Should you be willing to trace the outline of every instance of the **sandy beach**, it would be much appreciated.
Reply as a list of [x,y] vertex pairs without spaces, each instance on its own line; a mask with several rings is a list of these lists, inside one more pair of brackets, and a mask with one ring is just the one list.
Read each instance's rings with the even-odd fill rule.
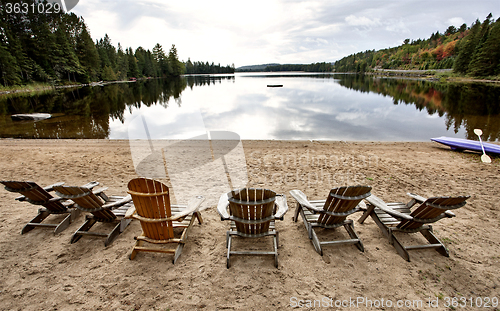
[[[202,214],[205,223],[194,225],[180,259],[173,266],[172,255],[141,253],[132,261],[128,258],[136,236],[142,231],[136,220],[107,248],[102,238],[86,237],[70,245],[71,234],[84,222],[84,213],[62,233],[54,235],[51,229],[37,228],[21,236],[21,229],[37,212],[37,206],[13,200],[19,195],[0,189],[0,240],[0,310],[286,310],[294,308],[313,310],[336,310],[355,309],[448,310],[454,297],[458,310],[472,310],[471,302],[490,306],[489,310],[499,309],[500,289],[500,212],[498,208],[500,160],[494,157],[492,165],[481,163],[479,154],[455,152],[446,147],[430,142],[334,142],[302,141],[242,141],[249,186],[267,188],[286,195],[289,209],[284,220],[275,224],[280,234],[278,270],[271,256],[234,256],[231,269],[226,269],[225,236],[230,223],[221,221],[215,207],[221,191],[202,193],[207,199]],[[365,248],[363,253],[353,246],[325,247],[323,257],[315,252],[302,222],[292,222],[292,216],[296,206],[288,191],[300,188],[310,199],[324,199],[332,187],[358,184],[371,186],[373,194],[389,202],[408,201],[407,191],[426,197],[444,195],[470,195],[467,205],[455,211],[456,217],[442,220],[433,225],[435,233],[449,247],[449,259],[432,250],[410,252],[411,263],[400,257],[370,217],[364,224],[358,224],[359,212],[350,216]],[[81,185],[94,180],[109,188],[105,193],[125,195],[128,181],[137,177],[128,141],[100,140],[30,140],[0,139],[0,180],[30,180],[44,186],[63,181],[68,185]],[[348,236],[342,227],[327,235],[341,237]],[[423,236],[416,235],[404,241],[424,242]],[[251,243],[241,238],[236,245],[243,248]],[[271,240],[262,239],[258,245],[271,246]],[[169,180],[159,178],[169,185]]]

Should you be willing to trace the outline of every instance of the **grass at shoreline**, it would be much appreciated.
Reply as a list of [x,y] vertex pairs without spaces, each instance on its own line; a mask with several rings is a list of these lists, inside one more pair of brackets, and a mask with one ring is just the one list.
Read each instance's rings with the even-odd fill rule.
[[488,83],[500,83],[500,76],[485,77],[483,78],[466,76],[455,73],[453,71],[443,70],[412,70],[396,69],[392,70],[387,68],[386,70],[376,70],[367,72],[367,74],[377,76],[402,77],[415,77],[423,79],[434,80],[445,83],[448,82],[469,83],[473,82]]
[[[481,78],[465,76],[454,73],[451,71],[429,70],[406,70],[388,69],[386,70],[377,70],[366,72],[366,74],[375,76],[404,77],[418,77],[424,79],[437,80],[440,82],[451,82],[468,83],[473,82],[496,83],[500,83],[500,76],[497,76]],[[26,85],[4,86],[0,86],[0,96],[7,94],[28,93],[45,92],[55,90],[56,88],[67,87],[79,87],[83,84],[65,85],[53,85],[46,83],[32,83]],[[124,82],[122,81],[112,81],[115,82]]]
[[54,86],[50,84],[46,83],[34,83],[25,85],[5,86],[0,86],[0,95],[7,94],[15,93],[36,92],[43,92],[49,90],[53,90]]

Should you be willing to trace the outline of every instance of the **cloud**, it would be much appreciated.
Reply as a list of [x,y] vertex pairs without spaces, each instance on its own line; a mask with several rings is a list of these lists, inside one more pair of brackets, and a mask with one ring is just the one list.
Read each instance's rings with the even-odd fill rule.
[[461,25],[465,23],[464,19],[460,17],[455,17],[448,19],[448,23],[449,21],[450,25],[456,26],[457,28],[461,26]]
[[386,48],[400,44],[406,38],[414,39],[427,38],[437,31],[444,32],[450,24],[458,27],[464,23],[470,24],[477,19],[483,20],[491,11],[495,19],[500,16],[499,0],[484,0],[472,2],[463,0],[448,1],[420,0],[389,1],[365,0],[308,1],[300,0],[256,0],[249,2],[239,2],[231,0],[193,0],[175,1],[153,0],[86,0],[81,2],[71,11],[85,19],[94,40],[101,38],[107,33],[115,46],[119,42],[125,47],[152,49],[155,43],[160,43],[166,50],[175,43],[181,60],[204,61],[240,66],[273,62],[290,63],[306,63],[337,60],[344,56],[366,50]]
[[371,19],[365,16],[357,17],[353,15],[348,15],[345,19],[348,25],[355,26],[360,26],[369,27],[376,26],[380,25],[380,19],[377,18]]

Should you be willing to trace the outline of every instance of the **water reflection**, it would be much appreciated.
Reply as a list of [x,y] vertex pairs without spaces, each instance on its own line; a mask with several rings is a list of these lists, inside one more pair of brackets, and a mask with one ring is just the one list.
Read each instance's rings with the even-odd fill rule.
[[[199,134],[174,122],[182,114],[184,118],[191,113],[196,116],[199,127],[208,130],[223,130],[238,133],[242,139],[316,139],[339,140],[426,141],[431,137],[444,136],[477,139],[473,132],[474,127],[483,129],[484,140],[497,141],[500,137],[500,87],[483,84],[433,83],[419,80],[399,79],[383,79],[366,76],[317,74],[275,74],[252,74],[192,76],[172,80],[155,79],[133,83],[122,83],[99,87],[64,90],[31,96],[0,96],[0,137],[33,138],[96,138],[127,139],[130,135],[128,128],[131,119],[141,114],[155,121],[149,126],[154,139],[173,138],[184,138]],[[36,112],[52,113],[54,118],[36,122],[15,122],[10,119],[10,114]],[[283,88],[267,88],[267,84],[284,84]]]
[[461,128],[465,128],[465,139],[478,139],[473,131],[476,127],[483,130],[483,139],[491,141],[499,140],[500,134],[500,87],[479,83],[431,83],[426,81],[416,80],[375,79],[363,76],[347,75],[338,82],[347,88],[362,92],[371,92],[392,97],[394,105],[413,105],[420,111],[425,110],[429,116],[435,116],[444,117],[446,130],[458,133]]

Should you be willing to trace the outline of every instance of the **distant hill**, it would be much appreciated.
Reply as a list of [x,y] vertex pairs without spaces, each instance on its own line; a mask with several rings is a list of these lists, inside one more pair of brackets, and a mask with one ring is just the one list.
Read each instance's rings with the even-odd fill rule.
[[392,48],[377,50],[369,50],[349,55],[334,63],[334,72],[354,72],[363,73],[370,70],[377,69],[419,70],[440,69],[452,69],[456,73],[473,76],[488,76],[493,77],[500,76],[500,18],[494,21],[490,13],[482,23],[477,19],[469,28],[465,23],[459,28],[451,26],[442,34],[438,32],[432,34],[430,38],[414,40],[406,39],[402,45]]
[[265,64],[261,65],[243,66],[235,69],[236,72],[283,72],[288,71],[311,72],[332,72],[333,68],[332,63],[322,62],[321,63],[303,64]]
[[269,66],[278,66],[281,64],[274,63],[270,63],[268,64],[255,65],[243,66],[239,67],[235,69],[236,72],[240,72],[257,71],[263,71]]

